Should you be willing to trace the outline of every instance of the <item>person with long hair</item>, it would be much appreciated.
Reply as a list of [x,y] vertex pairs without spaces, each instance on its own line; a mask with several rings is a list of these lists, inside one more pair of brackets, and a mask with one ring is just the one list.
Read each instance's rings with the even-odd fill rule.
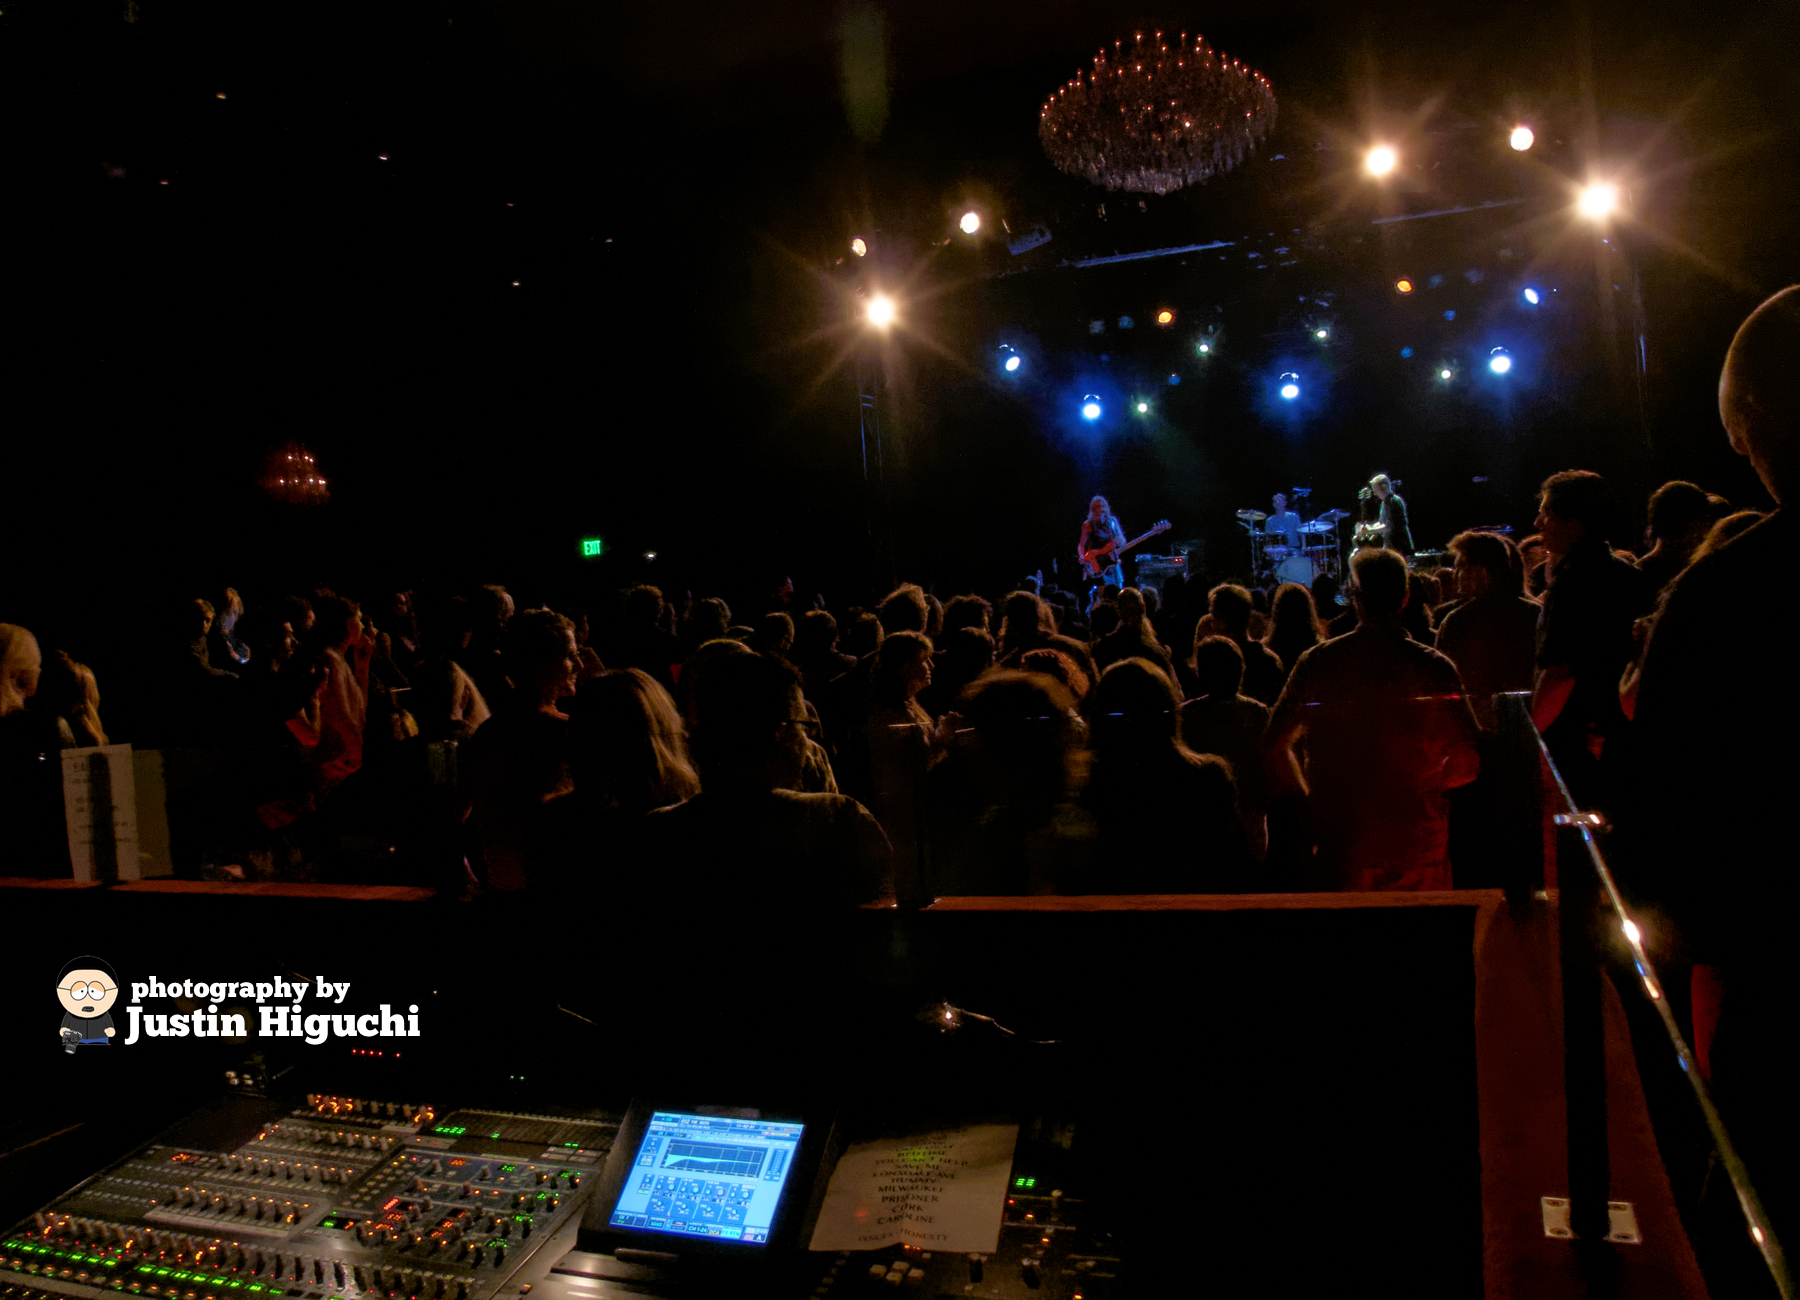
[[881,824],[892,846],[896,890],[901,899],[913,899],[921,895],[919,810],[920,786],[926,773],[943,757],[947,736],[918,703],[919,693],[931,683],[933,646],[924,633],[901,630],[886,635],[878,651],[867,730],[871,775],[867,806]]
[[1290,582],[1279,585],[1271,605],[1269,629],[1262,642],[1284,665],[1283,681],[1301,654],[1327,638],[1310,590],[1304,584]]
[[44,877],[68,875],[70,867],[63,813],[61,765],[56,756],[65,745],[53,717],[26,704],[39,690],[43,659],[35,636],[22,626],[0,623],[0,834],[5,836],[5,860],[10,874]]
[[1003,603],[997,658],[1002,667],[1015,668],[1020,656],[1043,643],[1056,629],[1049,606],[1036,593],[1020,590],[1009,594]]
[[683,724],[671,695],[640,669],[624,669],[590,680],[580,691],[572,710],[571,767],[577,795],[590,817],[604,823],[638,818],[657,808],[679,803],[699,792],[699,780],[688,752]]
[[945,760],[928,775],[926,803],[930,851],[928,889],[935,894],[1017,895],[1055,892],[1060,883],[1081,878],[1093,849],[1092,818],[1075,798],[1085,777],[1084,728],[1071,695],[1060,682],[1041,674],[995,669],[968,686],[953,708],[958,719]]
[[1195,696],[1180,704],[1181,741],[1196,753],[1215,755],[1231,765],[1240,819],[1253,856],[1260,861],[1268,854],[1271,787],[1266,767],[1263,738],[1270,715],[1270,708],[1240,693],[1244,671],[1243,656],[1236,643],[1224,636],[1203,637],[1196,646],[1192,662]]
[[65,745],[72,747],[106,746],[108,740],[99,715],[100,695],[95,675],[88,666],[75,661],[65,652],[57,650],[45,666],[40,680],[38,704],[55,717]]
[[0,623],[0,718],[25,708],[26,702],[38,690],[42,669],[42,657],[37,640],[27,629],[16,625]]
[[1099,831],[1099,849],[1088,875],[1063,892],[1126,894],[1228,892],[1244,888],[1250,853],[1238,815],[1237,798],[1230,767],[1223,759],[1191,751],[1180,739],[1179,701],[1174,684],[1160,666],[1140,657],[1117,661],[1103,672],[1088,705],[1094,765],[1084,798]]

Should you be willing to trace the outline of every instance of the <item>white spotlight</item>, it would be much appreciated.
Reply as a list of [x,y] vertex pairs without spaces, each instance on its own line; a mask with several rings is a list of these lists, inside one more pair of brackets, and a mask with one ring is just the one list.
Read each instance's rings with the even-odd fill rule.
[[1509,138],[1510,147],[1516,151],[1523,152],[1529,150],[1535,142],[1535,134],[1530,127],[1522,124],[1515,127],[1512,131]]
[[861,237],[857,237],[852,239],[850,246],[852,252],[859,257],[866,255],[867,251],[867,245]]
[[1488,364],[1489,368],[1495,375],[1506,375],[1512,367],[1512,359],[1504,348],[1497,348],[1492,351]]
[[977,212],[970,210],[962,215],[958,226],[966,235],[974,235],[981,227],[981,218]]
[[1008,372],[1015,372],[1021,367],[1021,358],[1016,355],[1008,357],[1004,363],[1004,369]]
[[1530,305],[1535,306],[1539,304],[1541,300],[1541,296],[1538,290],[1534,287],[1528,287],[1523,290],[1522,297],[1525,302]]
[[1366,156],[1365,163],[1367,170],[1374,176],[1384,176],[1392,172],[1397,164],[1397,153],[1390,147],[1383,145],[1371,149]]
[[894,322],[896,315],[896,308],[892,300],[884,294],[878,294],[870,298],[866,308],[868,321],[878,328],[886,328]]
[[1592,220],[1601,220],[1612,214],[1617,208],[1619,196],[1617,185],[1598,181],[1583,188],[1578,198],[1577,207],[1581,215]]
[[1328,339],[1329,333],[1327,329],[1321,328],[1315,331],[1315,337],[1321,341]]

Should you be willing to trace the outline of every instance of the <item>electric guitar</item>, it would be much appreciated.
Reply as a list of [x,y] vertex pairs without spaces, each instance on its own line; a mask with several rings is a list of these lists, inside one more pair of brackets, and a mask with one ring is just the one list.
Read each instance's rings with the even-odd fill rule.
[[1088,578],[1099,578],[1110,563],[1115,562],[1126,552],[1143,542],[1170,529],[1171,523],[1165,519],[1157,523],[1148,531],[1120,546],[1109,542],[1107,546],[1082,553],[1081,557],[1084,576]]

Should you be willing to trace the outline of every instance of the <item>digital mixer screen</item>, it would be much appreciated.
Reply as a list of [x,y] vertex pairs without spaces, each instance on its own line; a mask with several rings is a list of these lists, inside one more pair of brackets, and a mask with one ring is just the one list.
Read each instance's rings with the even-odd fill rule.
[[609,1221],[614,1227],[751,1244],[766,1243],[802,1137],[803,1124],[654,1111]]

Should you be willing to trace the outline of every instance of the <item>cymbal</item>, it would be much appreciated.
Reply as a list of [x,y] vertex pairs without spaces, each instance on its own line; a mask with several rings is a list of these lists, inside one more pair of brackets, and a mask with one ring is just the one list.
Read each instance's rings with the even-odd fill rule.
[[1266,520],[1267,516],[1265,512],[1247,509],[1236,512],[1236,517],[1242,520],[1261,522],[1260,521]]
[[1324,512],[1318,517],[1318,521],[1335,522],[1347,518],[1350,512],[1343,509],[1335,508]]
[[1320,519],[1303,524],[1299,527],[1298,531],[1304,534],[1328,534],[1334,531],[1334,526],[1331,520]]

